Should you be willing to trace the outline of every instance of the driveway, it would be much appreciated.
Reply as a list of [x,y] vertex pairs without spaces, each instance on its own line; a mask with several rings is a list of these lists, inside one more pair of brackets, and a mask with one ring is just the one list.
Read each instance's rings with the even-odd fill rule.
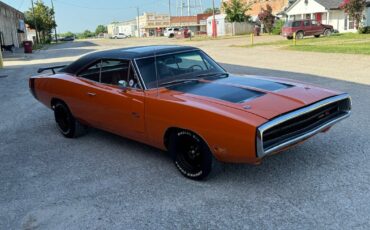
[[[366,83],[341,80],[339,75],[331,78],[294,71],[294,60],[285,71],[285,66],[271,68],[267,65],[262,67],[254,64],[226,58],[230,54],[216,55],[216,60],[223,62],[226,69],[234,73],[267,75],[301,80],[350,93],[353,99],[353,115],[325,134],[320,134],[303,144],[277,155],[269,157],[259,166],[226,164],[220,174],[203,182],[197,182],[186,179],[179,174],[166,153],[150,147],[103,131],[94,130],[79,139],[66,139],[59,134],[53,119],[53,113],[35,100],[28,91],[28,77],[36,72],[37,67],[51,64],[56,65],[66,63],[87,52],[117,46],[106,41],[85,41],[59,45],[37,53],[28,60],[10,60],[5,62],[7,67],[0,72],[0,97],[0,229],[213,229],[367,229],[370,224],[370,135],[369,108],[370,88]],[[204,49],[216,53],[217,43],[209,42],[209,46],[204,45]],[[232,52],[234,48],[220,45],[220,49]],[[356,78],[351,71],[346,71],[348,78]],[[133,40],[124,40],[127,44],[132,46]],[[139,44],[151,43],[144,39]],[[272,57],[277,57],[278,53],[271,53]]]

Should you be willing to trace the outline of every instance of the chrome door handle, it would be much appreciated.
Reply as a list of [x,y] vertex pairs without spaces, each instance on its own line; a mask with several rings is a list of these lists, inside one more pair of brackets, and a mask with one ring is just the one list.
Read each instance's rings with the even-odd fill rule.
[[96,93],[88,92],[87,95],[92,96],[96,96]]

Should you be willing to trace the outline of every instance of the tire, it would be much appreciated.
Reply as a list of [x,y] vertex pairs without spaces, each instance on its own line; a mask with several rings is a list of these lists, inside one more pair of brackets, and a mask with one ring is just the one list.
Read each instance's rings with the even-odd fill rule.
[[174,34],[170,34],[169,37],[169,38],[173,38],[174,36]]
[[288,36],[286,37],[288,40],[292,40],[294,38],[292,36]]
[[331,36],[332,33],[330,29],[326,29],[324,32],[324,36],[328,36],[326,37]]
[[315,38],[319,38],[320,36],[320,34],[316,35],[314,35]]
[[304,35],[305,34],[301,31],[300,31],[296,33],[296,39],[303,39]]
[[81,136],[86,133],[86,127],[74,118],[69,109],[65,104],[61,102],[57,102],[54,107],[54,115],[57,126],[59,130],[65,137],[70,138],[75,138]]
[[171,133],[169,141],[169,147],[168,149],[171,155],[175,165],[182,175],[190,179],[197,180],[201,180],[206,178],[210,173],[212,169],[212,165],[215,160],[210,150],[203,140],[197,135],[189,131],[183,130],[179,130]]

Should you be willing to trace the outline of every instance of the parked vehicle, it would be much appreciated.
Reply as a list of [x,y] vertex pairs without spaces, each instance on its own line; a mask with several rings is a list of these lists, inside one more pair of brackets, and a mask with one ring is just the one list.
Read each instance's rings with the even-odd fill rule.
[[167,37],[171,38],[175,37],[175,36],[181,29],[182,28],[174,27],[169,27],[171,28],[166,28],[164,32],[164,36]]
[[124,39],[128,37],[128,36],[123,33],[119,33],[114,35],[113,34],[112,39]]
[[288,39],[292,39],[293,38],[293,34],[296,33],[296,37],[297,39],[301,39],[305,36],[311,36],[320,37],[320,35],[329,36],[330,36],[333,31],[333,26],[329,25],[322,24],[319,22],[315,20],[295,20],[293,21],[287,21],[284,25],[282,29],[282,35]]
[[67,36],[65,37],[60,39],[60,41],[74,41],[75,38],[72,36]]
[[72,138],[83,134],[87,127],[96,127],[170,152],[176,167],[186,177],[199,180],[207,176],[218,161],[226,162],[259,164],[266,156],[279,152],[304,141],[316,134],[327,131],[336,123],[350,115],[351,107],[351,100],[348,94],[288,80],[255,76],[238,76],[227,73],[222,67],[201,50],[193,47],[171,46],[147,46],[110,50],[91,53],[66,66],[58,66],[39,69],[39,73],[50,69],[54,74],[44,74],[29,78],[30,90],[35,98],[54,111],[55,120],[60,131],[65,137]]

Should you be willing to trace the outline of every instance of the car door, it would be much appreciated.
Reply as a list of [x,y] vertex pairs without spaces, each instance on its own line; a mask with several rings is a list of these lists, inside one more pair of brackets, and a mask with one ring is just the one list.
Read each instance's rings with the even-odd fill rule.
[[312,19],[311,25],[312,23],[311,29],[312,27],[312,34],[315,35],[321,34],[323,33],[322,28],[322,26],[317,22],[319,21],[313,20]]
[[310,20],[305,20],[303,23],[304,28],[304,32],[305,36],[308,36],[313,35],[312,31],[311,24]]
[[[91,81],[85,76],[85,80],[89,86],[85,88],[86,99],[85,103],[88,116],[94,127],[102,129],[124,136],[136,139],[142,139],[145,135],[145,116],[144,112],[145,104],[145,94],[141,86],[131,62],[127,60],[123,60],[101,59],[99,81]],[[128,87],[124,89],[120,88],[118,84],[121,81],[129,82]]]

